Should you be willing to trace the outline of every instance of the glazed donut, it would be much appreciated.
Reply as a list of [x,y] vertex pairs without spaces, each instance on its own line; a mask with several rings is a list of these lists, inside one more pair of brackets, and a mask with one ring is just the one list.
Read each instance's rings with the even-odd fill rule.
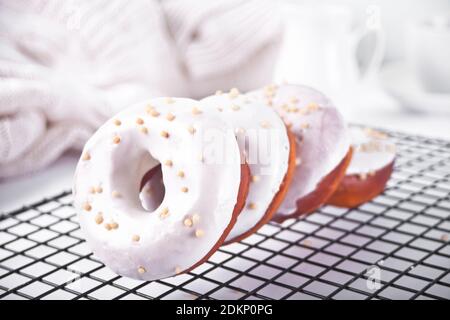
[[283,200],[292,179],[295,166],[295,138],[275,111],[266,105],[259,99],[254,99],[238,93],[237,89],[233,89],[228,93],[219,92],[212,96],[206,98],[201,101],[204,106],[214,111],[232,127],[235,133],[241,153],[241,158],[245,159],[250,168],[251,180],[246,205],[238,217],[237,221],[227,238],[225,244],[240,240],[252,234],[264,224],[270,220]]
[[383,191],[392,173],[395,160],[395,144],[389,140],[386,134],[368,128],[364,129],[357,127],[350,127],[350,132],[353,151],[353,155],[345,176],[336,191],[327,202],[329,204],[342,207],[355,207],[372,199]]
[[[246,165],[241,165],[239,148],[235,137],[225,122],[204,110],[198,101],[179,98],[158,98],[128,108],[103,125],[86,144],[76,169],[73,193],[79,221],[88,243],[96,256],[116,273],[137,279],[150,280],[165,278],[191,269],[203,262],[222,244],[233,226],[245,200],[249,182],[249,173]],[[147,211],[143,207],[139,195],[144,184],[143,177],[150,179],[161,173],[164,188],[161,202],[146,203]]]
[[248,96],[255,96],[274,108],[281,116],[296,138],[296,167],[291,185],[283,202],[275,215],[274,220],[278,222],[312,212],[322,205],[333,194],[344,175],[351,158],[350,142],[346,125],[341,115],[328,98],[321,93],[311,88],[305,86],[284,84],[286,85],[270,85],[261,90],[250,92]]

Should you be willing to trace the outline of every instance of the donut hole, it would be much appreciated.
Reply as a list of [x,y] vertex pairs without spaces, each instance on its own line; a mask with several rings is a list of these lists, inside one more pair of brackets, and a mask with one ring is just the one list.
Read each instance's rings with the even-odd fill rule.
[[165,188],[164,186],[161,165],[157,165],[145,173],[141,180],[139,198],[143,209],[151,212],[155,211],[161,204],[164,198],[165,194]]

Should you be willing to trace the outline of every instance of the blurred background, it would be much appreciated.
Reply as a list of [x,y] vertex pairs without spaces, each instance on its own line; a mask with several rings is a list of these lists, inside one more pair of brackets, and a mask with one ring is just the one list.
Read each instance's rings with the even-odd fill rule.
[[200,98],[217,91],[237,87],[243,92],[274,82],[302,83],[315,87],[330,96],[349,122],[450,140],[450,0],[296,0],[211,0],[138,0],[130,2],[115,0],[76,1],[24,0],[12,1],[0,0],[0,212],[40,199],[44,196],[70,188],[74,168],[83,144],[104,121],[128,105],[151,96],[185,96]]
[[395,1],[381,0],[341,0],[291,1],[285,0],[283,6],[283,19],[285,23],[285,36],[275,75],[278,80],[284,79],[288,81],[306,83],[316,87],[327,93],[339,107],[348,121],[405,132],[450,139],[450,1],[446,0],[399,0]]

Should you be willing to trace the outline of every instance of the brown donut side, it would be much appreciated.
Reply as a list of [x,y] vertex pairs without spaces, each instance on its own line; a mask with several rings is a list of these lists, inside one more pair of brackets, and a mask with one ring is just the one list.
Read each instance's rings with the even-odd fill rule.
[[157,165],[145,173],[142,179],[141,178],[140,186],[139,190],[142,191],[143,188],[146,184],[157,172],[161,170],[161,164]]
[[238,215],[240,214],[245,205],[248,193],[250,181],[250,170],[248,165],[249,164],[245,163],[241,165],[241,179],[237,199],[232,215],[232,217],[229,224],[222,234],[221,236],[214,246],[202,259],[192,266],[186,270],[185,270],[180,273],[185,273],[190,271],[194,269],[209,259],[210,256],[216,252],[219,247],[223,244],[226,238],[234,226],[237,220]]
[[308,194],[297,200],[297,209],[294,213],[287,215],[275,215],[273,220],[279,223],[291,218],[295,218],[305,214],[308,214],[313,212],[325,203],[331,197],[338,187],[342,179],[344,178],[346,170],[349,164],[353,153],[352,148],[349,148],[349,151],[336,168],[323,178],[314,190]]
[[244,233],[234,238],[224,242],[224,245],[240,241],[251,235],[255,232],[265,224],[271,220],[274,215],[284,199],[290,185],[292,181],[295,170],[296,164],[296,147],[295,136],[287,126],[286,127],[287,133],[290,147],[288,161],[288,168],[286,173],[280,186],[279,190],[274,197],[261,220],[253,227]]
[[334,194],[328,199],[327,204],[328,204],[340,207],[351,208],[356,207],[371,200],[384,191],[386,185],[393,171],[394,165],[394,161],[377,171],[372,175],[369,175],[363,179],[357,174],[348,175],[344,177]]

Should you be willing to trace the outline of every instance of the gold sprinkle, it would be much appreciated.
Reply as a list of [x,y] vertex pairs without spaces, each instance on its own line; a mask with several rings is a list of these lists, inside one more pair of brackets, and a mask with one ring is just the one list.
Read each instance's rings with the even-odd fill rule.
[[113,143],[115,144],[119,144],[121,141],[120,137],[119,136],[115,136],[113,139]]
[[165,101],[167,104],[171,104],[175,102],[175,100],[173,98],[169,97],[168,96],[165,100]]
[[306,240],[302,241],[302,243],[304,246],[311,247],[312,245],[312,241],[308,239],[304,239]]
[[195,232],[195,236],[198,238],[203,237],[204,235],[204,231],[201,229],[197,229]]
[[270,92],[275,93],[278,88],[279,87],[275,84],[270,84],[264,87],[264,89],[265,92]]
[[169,133],[166,131],[161,131],[160,135],[165,138],[169,138]]
[[181,267],[177,266],[175,269],[175,274],[178,275],[182,273],[182,271]]
[[169,215],[169,209],[166,207],[162,209],[160,213],[160,217],[164,219],[165,218]]
[[166,115],[166,119],[169,121],[173,121],[175,119],[175,115],[171,114],[173,113],[169,113]]
[[442,234],[440,238],[442,241],[448,241],[449,237],[447,234]]
[[317,103],[313,102],[311,104],[310,102],[307,106],[308,111],[317,111],[315,110],[319,109],[319,105]]
[[371,128],[365,128],[364,131],[368,137],[371,137],[377,139],[387,139],[387,134],[381,132],[373,129]]
[[309,113],[308,109],[306,108],[302,108],[301,110],[300,108],[298,112],[302,115],[308,115]]
[[104,220],[103,217],[102,213],[100,212],[96,215],[95,220],[96,224],[102,224]]
[[266,91],[274,91],[279,87],[275,84],[269,84],[265,86],[264,89]]
[[169,167],[172,167],[173,165],[173,161],[168,159],[168,160],[165,161],[164,164]]
[[265,93],[265,97],[270,99],[274,97],[275,95],[275,91],[273,90],[265,90],[264,95]]
[[85,161],[87,161],[91,159],[91,157],[89,153],[87,152],[82,156],[82,160]]
[[260,176],[256,175],[253,175],[252,178],[252,182],[256,182],[260,181]]
[[299,126],[303,129],[309,129],[310,127],[309,123],[303,123]]
[[231,108],[233,111],[236,111],[240,110],[240,106],[236,105],[232,105]]
[[297,166],[301,164],[302,162],[301,158],[297,157],[295,160],[295,165]]
[[187,193],[189,189],[186,187],[182,187],[181,190],[183,193]]
[[139,268],[138,266],[138,272],[139,274],[143,274],[146,273],[146,269],[144,267],[140,266]]
[[366,180],[367,178],[367,173],[360,173],[358,176],[360,180]]
[[147,127],[143,127],[145,126],[139,128],[140,132],[142,132],[144,134],[148,134],[148,130]]
[[96,190],[95,187],[90,187],[88,192],[92,194],[95,194]]
[[153,109],[149,112],[152,117],[157,117],[161,114],[159,112]]
[[116,126],[120,126],[121,125],[121,121],[117,119],[116,120],[115,118],[114,123]]
[[149,104],[149,105],[146,106],[146,112],[150,114],[154,109],[155,111],[155,107]]
[[193,226],[193,222],[191,218],[187,217],[189,218],[185,218],[183,222],[184,226],[188,227],[192,227]]
[[222,95],[223,94],[222,90],[217,90],[215,93],[215,95]]
[[256,209],[256,207],[257,207],[255,203],[252,202],[248,204],[248,208],[251,209]]
[[86,211],[91,211],[92,207],[87,201],[83,206],[83,209]]
[[300,100],[296,97],[294,96],[290,98],[289,102],[293,104],[297,104],[299,101]]
[[270,127],[270,123],[267,121],[263,121],[260,123],[261,127],[265,128],[269,128]]
[[111,194],[113,198],[119,198],[120,197],[120,193],[119,192],[114,190]]
[[188,132],[193,135],[196,131],[196,130],[192,125],[188,127]]
[[137,118],[136,121],[137,124],[140,125],[144,124],[144,120],[141,118]]
[[112,229],[118,229],[119,225],[118,223],[114,222],[113,221],[110,225]]
[[232,99],[233,99],[239,96],[239,94],[240,94],[238,89],[236,88],[232,88],[229,93],[229,97]]
[[197,108],[199,107],[193,107],[192,110],[192,114],[197,115],[202,113],[202,111]]
[[140,240],[140,236],[135,234],[135,235],[132,236],[132,241],[135,242],[139,242]]
[[375,171],[374,170],[370,170],[368,173],[368,176],[372,177],[375,176]]
[[360,151],[365,152],[370,152],[368,153],[375,152],[382,152],[383,150],[384,145],[379,142],[380,141],[375,140],[371,140],[370,142],[364,143],[359,146]]
[[178,170],[177,176],[181,178],[184,178],[185,176],[185,175],[184,171],[180,170],[179,172]]
[[199,214],[195,214],[192,216],[192,220],[194,224],[197,224],[198,223],[200,219],[200,215]]
[[104,225],[106,230],[110,231],[112,228],[111,224],[108,223]]

